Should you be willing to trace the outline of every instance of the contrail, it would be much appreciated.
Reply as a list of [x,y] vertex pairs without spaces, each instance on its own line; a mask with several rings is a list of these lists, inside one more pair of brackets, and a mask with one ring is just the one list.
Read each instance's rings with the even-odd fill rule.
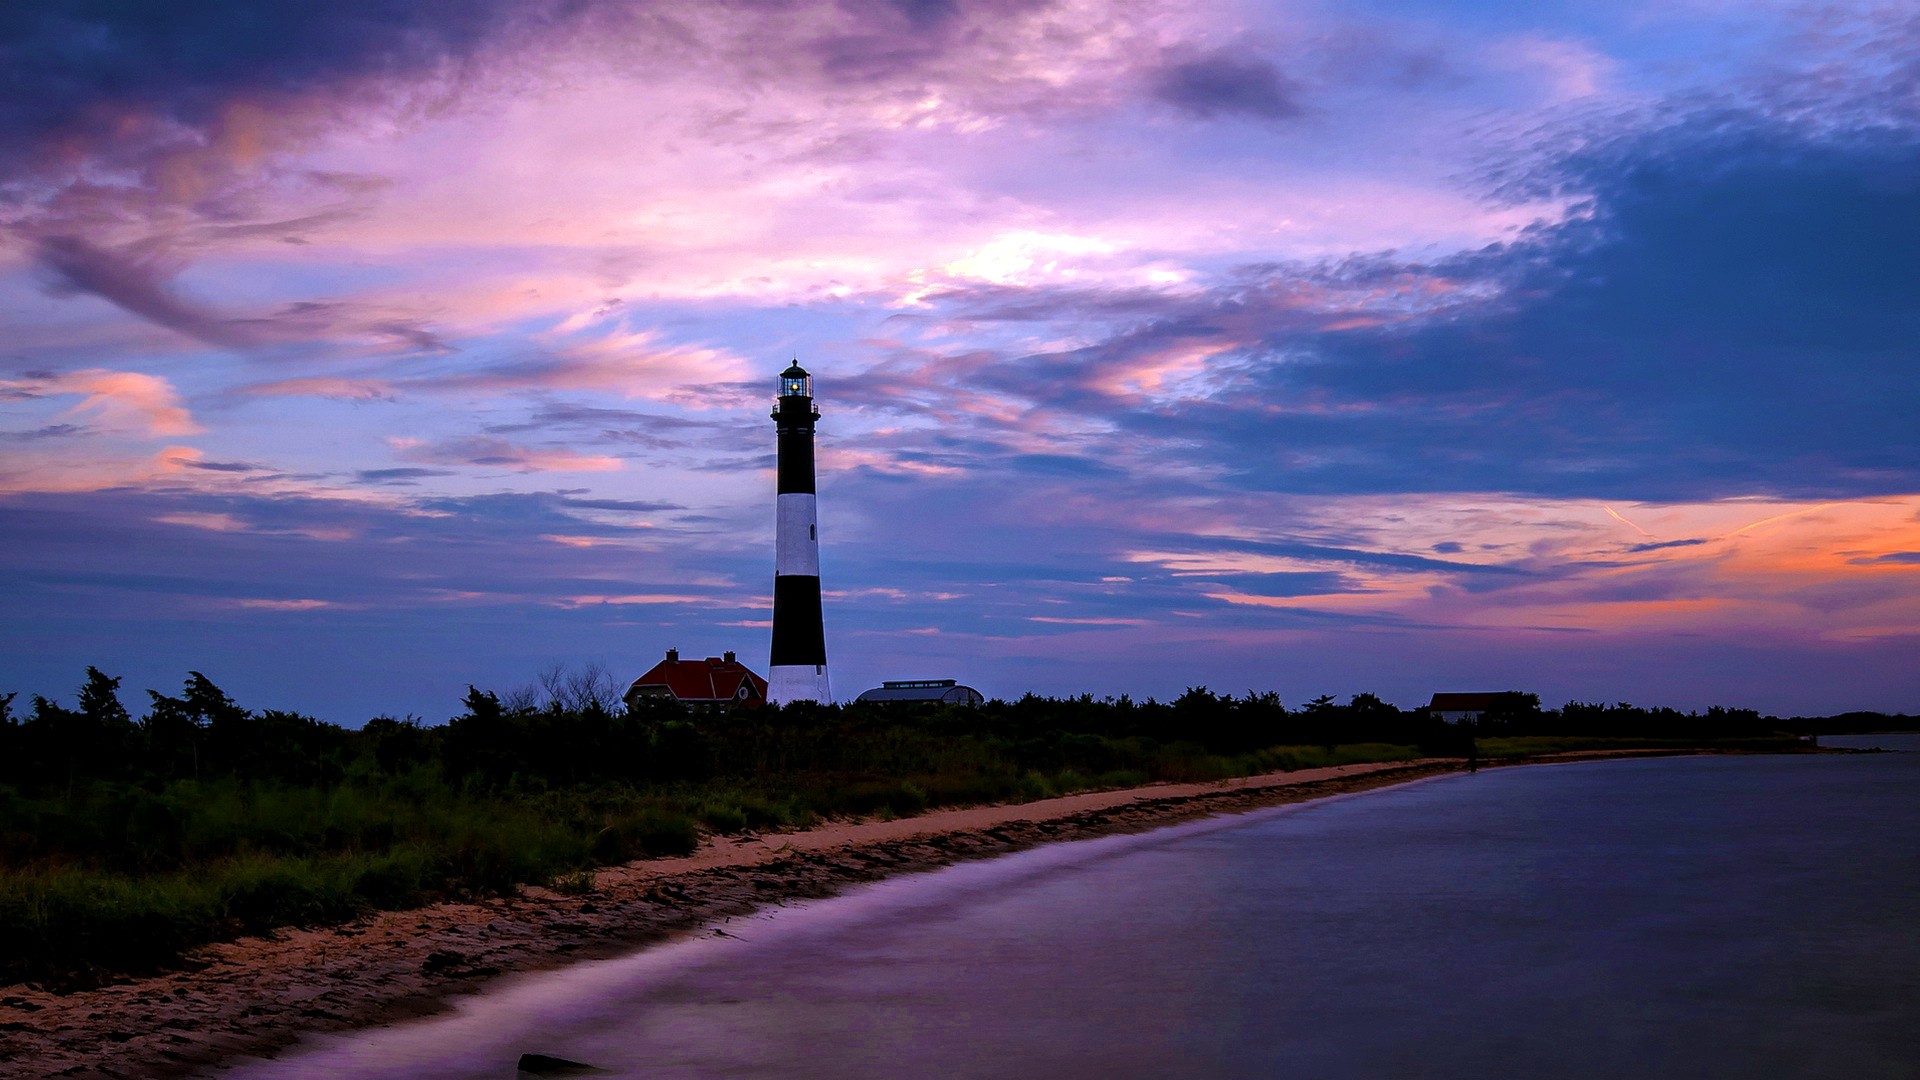
[[1826,503],[1791,511],[1756,521],[1724,535],[1721,539],[1729,538],[1743,534],[1749,530],[1762,525],[1836,505],[1832,503]]
[[1604,504],[1603,507],[1610,516],[1634,529],[1642,535],[1650,538],[1654,537],[1654,535],[1616,512],[1610,505]]

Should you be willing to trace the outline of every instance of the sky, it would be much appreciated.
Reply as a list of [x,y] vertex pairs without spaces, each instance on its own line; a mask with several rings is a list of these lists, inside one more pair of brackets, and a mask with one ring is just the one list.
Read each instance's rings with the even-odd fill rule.
[[663,654],[735,651],[764,674],[771,603],[775,375],[796,357],[816,378],[823,585],[830,673],[842,698],[887,679],[954,677],[992,696],[1278,691],[1289,704],[1368,691],[1409,707],[1436,691],[1521,689],[1564,700],[1754,707],[1781,715],[1920,710],[1920,26],[1910,4],[1679,0],[1578,3],[1165,0],[447,0],[190,0],[154,5],[70,1],[0,9],[0,690],[70,698],[89,663],[121,677],[133,705],[201,670],[243,703],[357,724],[376,714],[445,719],[471,685],[506,691],[556,664],[601,663],[624,682]]

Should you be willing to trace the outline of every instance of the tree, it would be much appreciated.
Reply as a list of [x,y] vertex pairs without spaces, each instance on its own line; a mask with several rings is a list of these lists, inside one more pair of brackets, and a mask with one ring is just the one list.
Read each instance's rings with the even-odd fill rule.
[[1384,701],[1375,694],[1368,692],[1362,692],[1352,696],[1348,707],[1357,718],[1364,720],[1375,720],[1386,717],[1397,717],[1399,712],[1398,708]]
[[449,721],[442,742],[450,779],[469,779],[484,786],[503,786],[522,768],[525,757],[524,735],[529,714],[505,711],[498,696],[490,691],[481,691],[471,685],[464,700],[465,712]]
[[371,758],[381,772],[390,775],[397,775],[431,760],[434,738],[422,726],[418,717],[410,715],[403,719],[382,715],[368,720],[361,730],[360,743],[371,744]]
[[33,696],[33,713],[21,727],[22,757],[29,759],[25,776],[31,778],[35,769],[64,775],[70,794],[79,777],[109,777],[123,774],[130,763],[134,725],[115,694],[120,680],[106,675],[89,665],[86,681],[79,690],[80,709],[70,709],[40,695]]
[[159,775],[170,778],[200,777],[201,749],[204,733],[200,719],[192,713],[185,701],[148,690],[152,705],[140,723],[149,768]]
[[180,697],[171,697],[149,690],[153,705],[142,725],[148,746],[156,755],[159,766],[175,776],[188,769],[195,777],[204,769],[229,772],[238,771],[260,752],[258,733],[253,730],[251,713],[242,708],[201,672],[191,670]]
[[13,780],[24,764],[24,749],[18,736],[19,725],[12,713],[12,704],[18,692],[0,693],[0,781]]
[[117,692],[122,680],[117,677],[109,677],[92,665],[86,668],[87,681],[81,688],[78,696],[80,712],[91,723],[104,730],[121,730],[132,723],[131,715],[118,698]]

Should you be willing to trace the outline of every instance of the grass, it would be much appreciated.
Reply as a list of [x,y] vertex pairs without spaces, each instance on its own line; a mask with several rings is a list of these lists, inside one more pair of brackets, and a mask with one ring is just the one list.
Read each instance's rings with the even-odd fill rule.
[[11,856],[0,873],[0,980],[38,979],[57,985],[86,985],[113,974],[149,972],[176,963],[190,947],[278,927],[338,923],[376,909],[404,908],[451,896],[499,894],[603,864],[693,851],[701,829],[695,817],[668,800],[635,792],[549,792],[527,797],[462,796],[442,788],[433,799],[345,786],[331,789],[180,782],[157,792],[96,784],[68,799],[27,800],[11,792],[8,822],[25,822],[4,834]]

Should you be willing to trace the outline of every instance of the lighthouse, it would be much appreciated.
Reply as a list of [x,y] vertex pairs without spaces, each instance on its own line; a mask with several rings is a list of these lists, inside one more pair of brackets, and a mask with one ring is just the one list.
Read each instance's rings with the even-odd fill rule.
[[806,700],[832,704],[826,664],[820,580],[813,444],[815,424],[820,415],[812,397],[810,376],[796,361],[780,375],[778,397],[772,414],[777,430],[777,493],[774,595],[768,700],[777,704]]

